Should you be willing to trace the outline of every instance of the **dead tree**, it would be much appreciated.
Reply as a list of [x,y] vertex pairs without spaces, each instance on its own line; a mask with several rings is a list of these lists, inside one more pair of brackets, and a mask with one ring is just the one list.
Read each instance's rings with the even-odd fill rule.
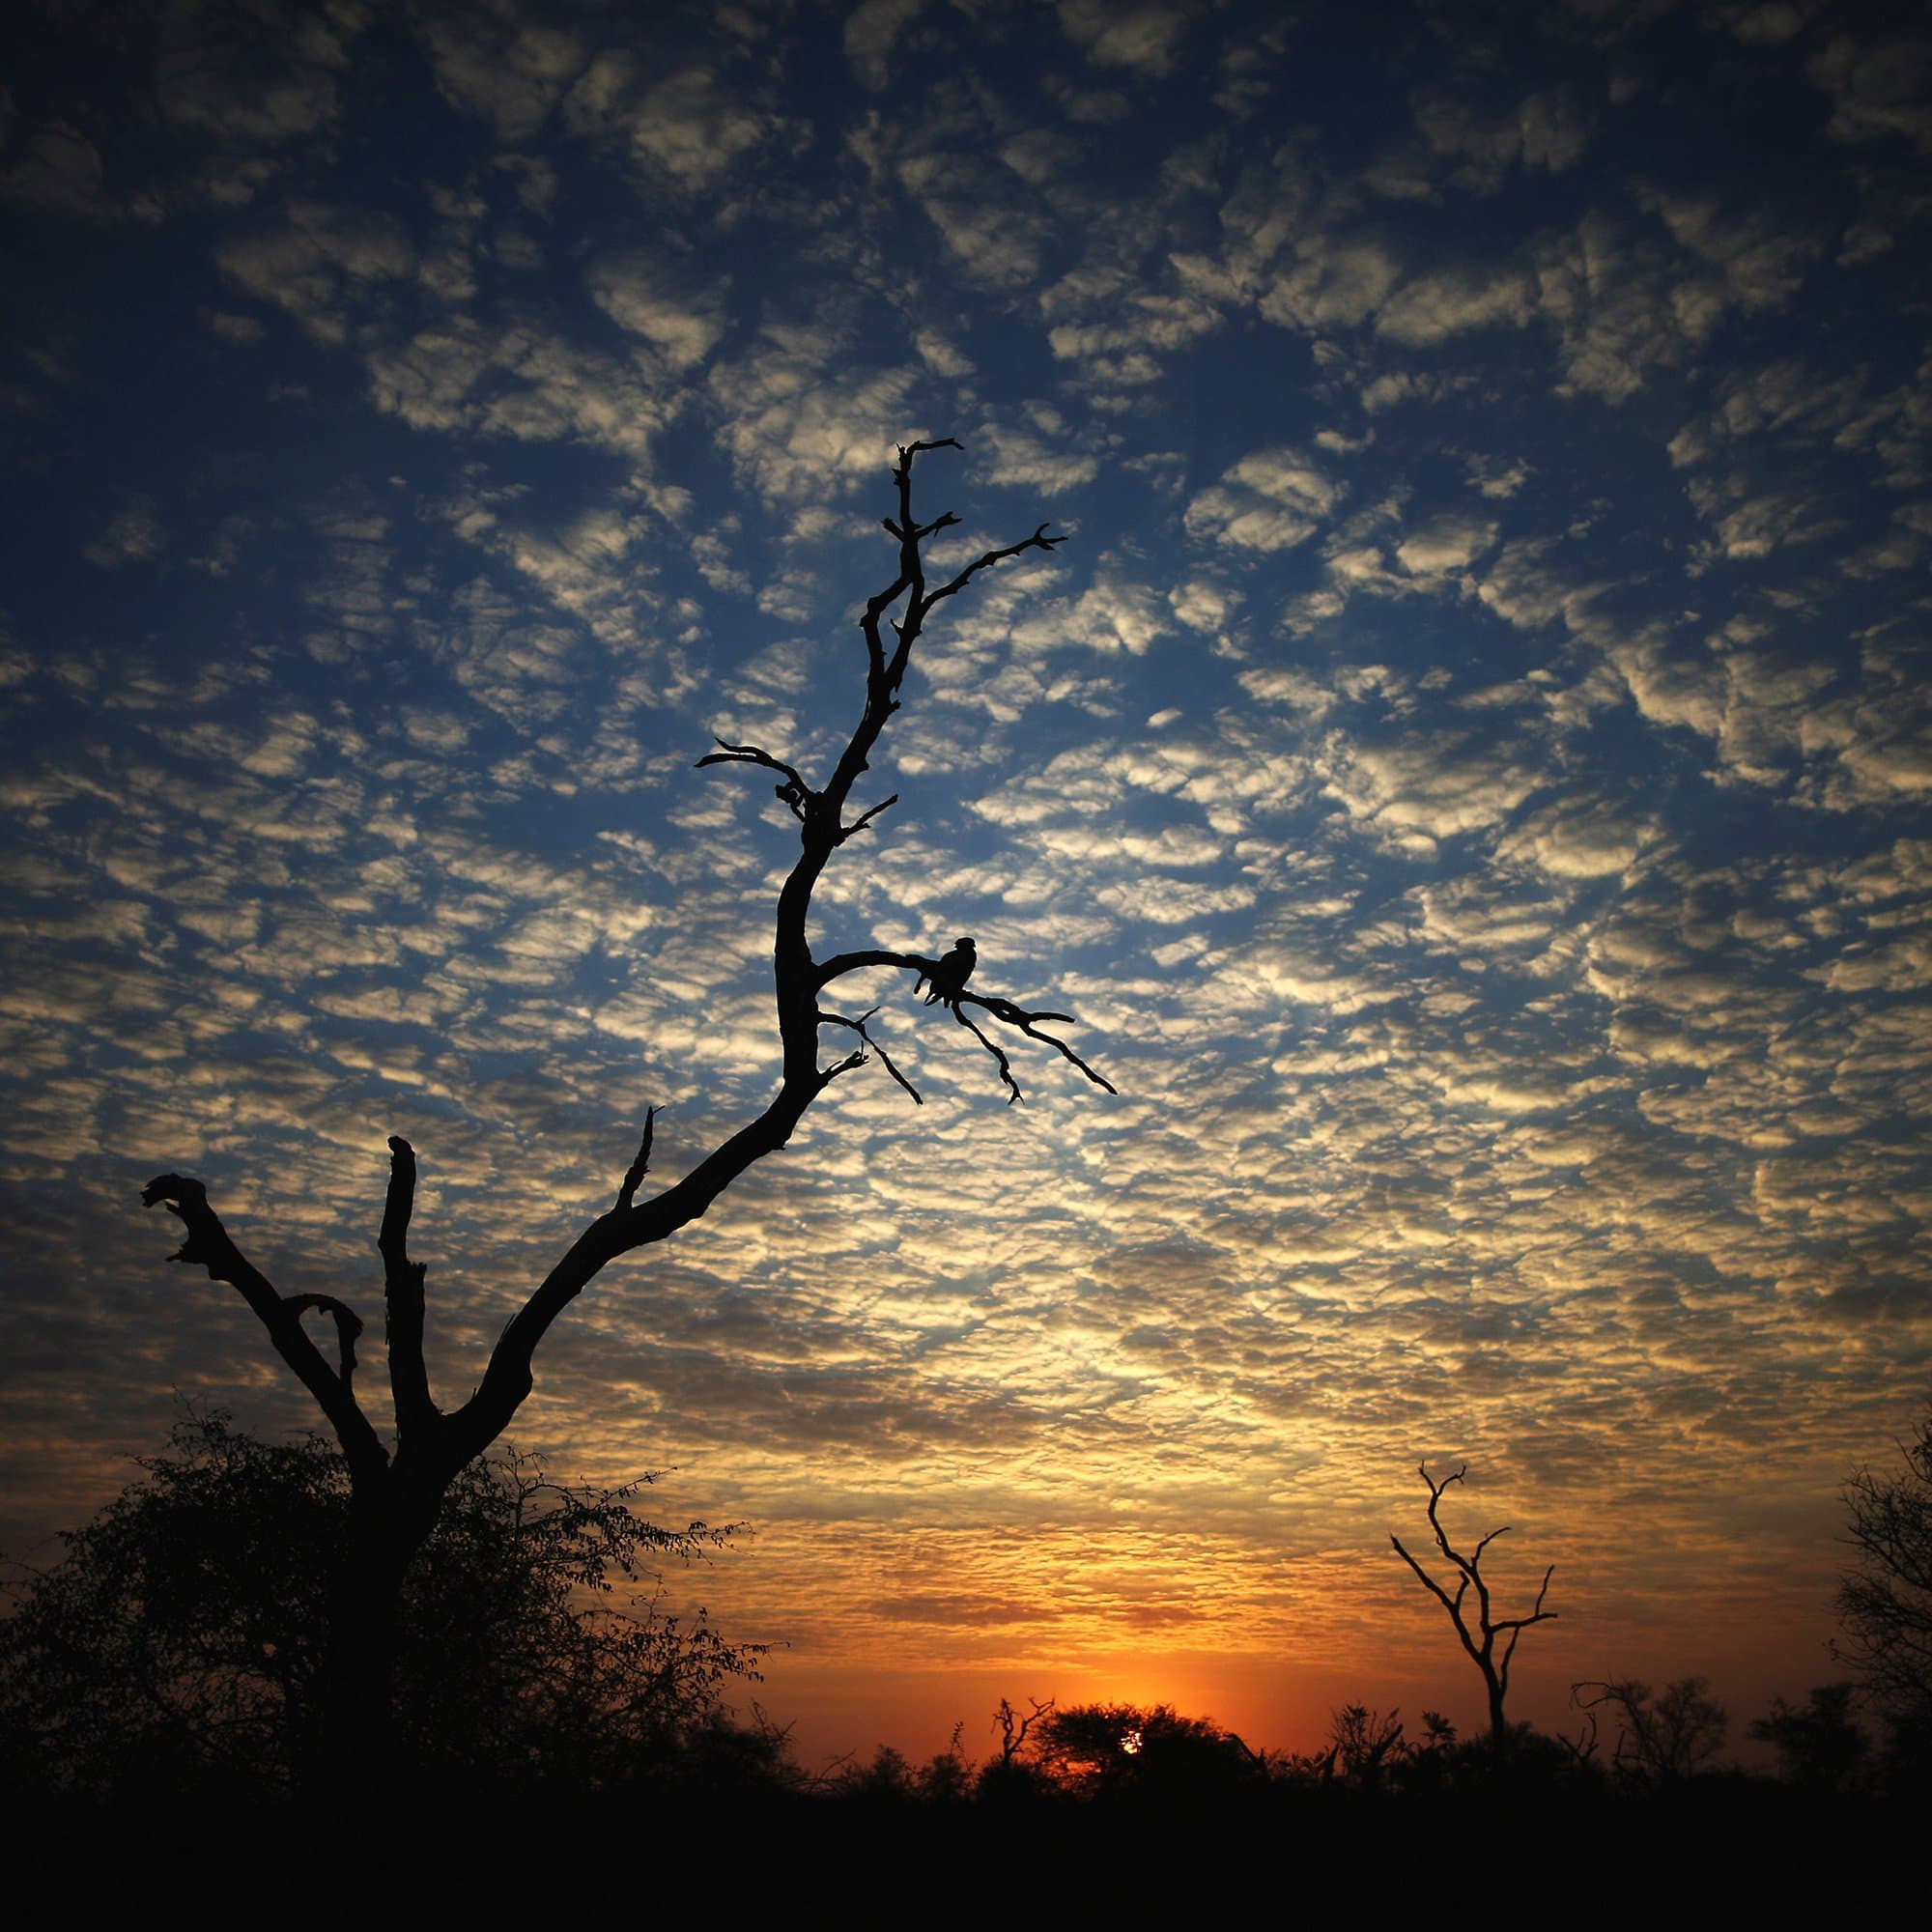
[[997,1763],[1001,1770],[1009,1772],[1024,1753],[1030,1735],[1040,1722],[1052,1716],[1056,1709],[1056,1700],[1030,1698],[1031,1712],[1022,1719],[1008,1699],[1003,1696],[993,1717],[1001,1732],[1000,1754]]
[[[819,786],[762,747],[723,742],[697,765],[753,765],[780,776],[777,794],[799,825],[799,855],[777,894],[772,980],[781,1067],[777,1089],[762,1110],[672,1183],[642,1199],[657,1109],[648,1109],[639,1148],[607,1208],[582,1230],[503,1329],[472,1395],[449,1410],[433,1399],[424,1360],[425,1265],[408,1251],[416,1182],[416,1155],[407,1140],[391,1137],[387,1193],[377,1240],[384,1267],[393,1443],[384,1442],[352,1385],[361,1321],[342,1299],[324,1295],[282,1296],[236,1245],[194,1178],[163,1174],[143,1189],[144,1204],[163,1203],[185,1225],[185,1238],[172,1259],[199,1266],[242,1293],[278,1353],[314,1399],[340,1441],[352,1483],[351,1529],[330,1588],[316,1765],[340,1769],[387,1748],[395,1615],[402,1580],[457,1473],[499,1437],[533,1387],[533,1356],[552,1324],[608,1264],[694,1223],[754,1163],[783,1148],[810,1107],[831,1085],[874,1058],[915,1103],[922,1097],[871,1030],[878,1010],[837,1011],[833,991],[853,975],[885,968],[930,983],[941,962],[923,954],[865,948],[817,958],[808,932],[814,890],[836,851],[873,825],[897,795],[850,814],[852,794],[895,711],[913,651],[932,611],[1002,561],[1063,543],[1042,525],[1022,541],[990,551],[935,583],[927,579],[923,547],[958,520],[950,512],[923,525],[913,515],[913,469],[920,454],[962,445],[952,439],[901,446],[894,472],[897,515],[884,521],[897,547],[897,571],[859,618],[867,658],[864,708],[829,776]],[[1004,996],[949,985],[939,1009],[972,1034],[992,1060],[1010,1102],[1023,1098],[1000,1027],[1053,1049],[1098,1089],[1117,1091],[1048,1027],[1071,1024],[1071,1015],[1029,1009]],[[302,1324],[310,1312],[333,1321],[337,1358],[331,1363]],[[853,1044],[827,1064],[818,1041],[828,1028]]]
[[[1495,1618],[1489,1586],[1479,1568],[1484,1554],[1494,1539],[1508,1532],[1508,1525],[1485,1535],[1466,1558],[1452,1547],[1439,1520],[1439,1503],[1450,1485],[1465,1480],[1466,1464],[1438,1483],[1430,1477],[1424,1463],[1418,1470],[1430,1492],[1428,1518],[1437,1548],[1459,1574],[1453,1595],[1408,1552],[1400,1540],[1391,1533],[1392,1547],[1447,1611],[1463,1648],[1481,1672],[1487,1692],[1492,1743],[1500,1749],[1510,1735],[1504,1710],[1512,1661],[1523,1629],[1556,1617],[1543,1608],[1554,1564],[1547,1569],[1530,1615],[1519,1618]],[[1471,1589],[1475,1593],[1473,1629],[1466,1605]],[[1495,1645],[1502,1634],[1508,1637],[1498,1658]]]

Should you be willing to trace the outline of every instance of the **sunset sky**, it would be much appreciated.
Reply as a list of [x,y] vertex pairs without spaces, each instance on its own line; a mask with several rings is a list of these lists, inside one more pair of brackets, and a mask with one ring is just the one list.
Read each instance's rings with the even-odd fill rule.
[[416,1144],[438,1394],[460,1401],[517,1300],[616,1188],[649,1105],[668,1179],[759,1108],[776,1079],[769,916],[794,828],[763,774],[692,768],[720,732],[823,774],[859,712],[862,600],[893,580],[892,445],[955,435],[917,471],[919,510],[963,520],[934,567],[1051,525],[1070,540],[987,574],[934,616],[862,798],[901,802],[837,858],[813,924],[821,951],[980,945],[979,987],[1061,1010],[1119,1098],[1030,1050],[1012,1108],[972,1040],[888,978],[876,1028],[927,1104],[866,1068],[693,1230],[611,1268],[552,1335],[515,1438],[579,1479],[663,1469],[657,1512],[750,1524],[735,1551],[666,1587],[735,1637],[783,1642],[760,1695],[807,1752],[985,1740],[998,1695],[1170,1700],[1268,1745],[1310,1746],[1345,1696],[1479,1719],[1479,1682],[1387,1539],[1423,1534],[1417,1462],[1471,1468],[1452,1527],[1516,1526],[1492,1556],[1512,1605],[1553,1560],[1556,1624],[1524,1639],[1516,1713],[1554,1723],[1577,1677],[1711,1675],[1735,1726],[1827,1679],[1841,1479],[1911,1427],[1932,1383],[1932,40],[1880,12],[1779,0],[1490,9],[953,0],[685,7],[27,0],[0,64],[7,504],[0,619],[4,724],[4,1548],[28,1556],[116,1491],[189,1394],[276,1432],[312,1418],[235,1293],[179,1266],[145,1179],[192,1173],[281,1291],[341,1293],[370,1320],[362,1387],[383,1396],[378,1225],[390,1132]]

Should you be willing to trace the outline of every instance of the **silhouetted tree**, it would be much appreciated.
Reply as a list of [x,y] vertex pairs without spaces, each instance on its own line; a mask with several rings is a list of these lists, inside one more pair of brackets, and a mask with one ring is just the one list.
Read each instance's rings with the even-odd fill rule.
[[1611,1770],[1622,1778],[1647,1789],[1669,1785],[1692,1776],[1722,1748],[1728,1728],[1725,1709],[1708,1697],[1709,1680],[1695,1676],[1675,1680],[1654,1694],[1649,1683],[1630,1678],[1578,1683],[1572,1687],[1573,1702],[1589,1713],[1606,1709],[1619,1722],[1619,1737],[1611,1755]]
[[[1453,1595],[1409,1553],[1399,1538],[1391,1534],[1391,1546],[1447,1611],[1463,1648],[1479,1669],[1486,1689],[1492,1743],[1500,1749],[1512,1735],[1504,1710],[1512,1662],[1522,1630],[1544,1621],[1555,1620],[1556,1614],[1543,1608],[1554,1564],[1547,1569],[1530,1614],[1518,1618],[1495,1617],[1489,1586],[1479,1568],[1486,1549],[1508,1529],[1508,1525],[1486,1534],[1466,1557],[1452,1546],[1439,1520],[1439,1503],[1450,1485],[1465,1480],[1466,1464],[1436,1483],[1423,1464],[1418,1471],[1431,1493],[1427,1514],[1437,1548],[1458,1573]],[[1473,1624],[1467,1599],[1474,1590]],[[1508,1637],[1498,1655],[1497,1637]]]
[[1408,1740],[1398,1708],[1384,1713],[1366,1704],[1352,1703],[1333,1710],[1324,1750],[1311,1759],[1296,1761],[1296,1768],[1322,1783],[1338,1780],[1361,1791],[1384,1788],[1397,1769],[1412,1756],[1415,1748]]
[[[927,580],[923,546],[959,521],[950,512],[922,525],[912,511],[913,469],[920,454],[959,445],[952,439],[901,446],[894,472],[897,514],[884,522],[898,550],[895,578],[867,601],[860,620],[867,659],[863,708],[828,778],[818,786],[761,746],[719,742],[698,765],[744,764],[778,775],[777,794],[799,825],[800,853],[777,893],[772,965],[781,1077],[768,1105],[672,1183],[639,1200],[651,1154],[654,1108],[610,1208],[589,1222],[501,1331],[474,1394],[448,1412],[433,1399],[424,1359],[425,1266],[408,1252],[417,1164],[410,1144],[391,1137],[389,1181],[378,1240],[384,1265],[394,1447],[384,1442],[352,1387],[361,1321],[339,1297],[281,1294],[240,1251],[194,1178],[162,1174],[143,1190],[146,1204],[163,1203],[185,1226],[178,1259],[236,1287],[336,1433],[352,1485],[349,1529],[327,1581],[327,1640],[319,1689],[326,1750],[341,1767],[387,1761],[396,1609],[405,1577],[460,1472],[500,1436],[532,1387],[534,1354],[553,1322],[610,1262],[687,1227],[753,1163],[781,1150],[825,1089],[873,1057],[916,1103],[921,1096],[870,1030],[877,1008],[856,1014],[828,1008],[825,997],[853,975],[883,968],[947,987],[938,1010],[968,1031],[991,1058],[1011,1101],[1022,1097],[1008,1052],[982,1020],[1056,1050],[1097,1088],[1115,1090],[1047,1026],[1071,1020],[985,991],[969,992],[937,957],[870,948],[816,957],[809,931],[814,891],[837,850],[876,822],[896,794],[848,816],[853,792],[895,709],[912,652],[935,610],[1001,561],[1062,543],[1041,526],[1022,541],[987,552],[937,583]],[[337,1359],[332,1364],[303,1327],[309,1314],[333,1321]],[[827,1028],[853,1038],[851,1050],[824,1065],[817,1041]]]
[[1847,1683],[1813,1688],[1804,1706],[1794,1706],[1776,1696],[1769,1717],[1752,1721],[1748,1732],[1753,1740],[1771,1745],[1776,1755],[1778,1774],[1786,1781],[1815,1792],[1841,1792],[1854,1787],[1869,1755],[1870,1742],[1850,1713],[1855,1687]]
[[979,1796],[996,1799],[1013,1799],[1034,1796],[1050,1783],[1030,1744],[1034,1734],[1056,1709],[1056,1699],[1029,1698],[1030,1711],[1023,1716],[1003,1696],[992,1719],[1000,1734],[997,1753],[980,1767],[974,1786]]
[[953,1804],[965,1801],[974,1791],[975,1768],[963,1746],[964,1722],[956,1722],[946,1749],[933,1755],[918,1773],[918,1788],[921,1796],[929,1802]]
[[1856,1552],[1854,1565],[1843,1574],[1835,1602],[1841,1633],[1833,1645],[1833,1655],[1856,1669],[1866,1696],[1894,1723],[1932,1724],[1932,1411],[1927,1412],[1911,1442],[1900,1445],[1900,1466],[1887,1475],[1861,1466],[1841,1492],[1850,1520],[1849,1544]]
[[[220,1789],[255,1795],[286,1788],[313,1730],[324,1645],[317,1605],[349,1534],[353,1492],[340,1454],[319,1435],[270,1445],[237,1430],[221,1411],[204,1409],[178,1422],[165,1452],[138,1461],[143,1474],[81,1529],[65,1535],[61,1561],[15,1583],[13,1612],[0,1623],[0,1751],[22,1791],[145,1794]],[[683,1626],[634,1597],[621,1608],[594,1601],[655,1557],[688,1558],[724,1538],[700,1523],[668,1531],[636,1516],[637,1484],[601,1492],[554,1484],[538,1460],[502,1449],[469,1464],[451,1481],[437,1525],[408,1573],[396,1626],[396,1728],[412,1757],[464,1783],[542,1781],[549,1789],[624,1784],[721,1738],[721,1685],[755,1675],[760,1647],[726,1644],[702,1620]]]
[[1057,1700],[1029,1698],[1030,1711],[1022,1718],[1007,1698],[1002,1697],[993,1719],[1001,1733],[998,1764],[1009,1767],[1023,1757],[1032,1732],[1055,1711]]
[[1134,1791],[1205,1798],[1261,1777],[1264,1760],[1239,1739],[1209,1720],[1183,1717],[1165,1704],[1149,1709],[1125,1704],[1089,1704],[1050,1710],[1041,1715],[1028,1744],[1034,1762],[1063,1788],[1083,1796],[1103,1796]]

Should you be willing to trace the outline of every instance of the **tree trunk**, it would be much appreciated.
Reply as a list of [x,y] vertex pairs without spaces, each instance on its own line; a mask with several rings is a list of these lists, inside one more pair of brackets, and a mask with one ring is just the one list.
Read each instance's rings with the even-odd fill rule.
[[447,1481],[425,1483],[393,1463],[376,1480],[357,1485],[352,1503],[348,1535],[327,1586],[326,1637],[313,1706],[296,1775],[303,1787],[340,1795],[408,1776],[406,1744],[396,1722],[396,1672],[403,1588],[410,1567],[434,1528]]
[[1487,1685],[1492,1742],[1493,1752],[1499,1756],[1506,1747],[1510,1735],[1510,1727],[1505,1716],[1503,1690],[1493,1676],[1489,1676]]

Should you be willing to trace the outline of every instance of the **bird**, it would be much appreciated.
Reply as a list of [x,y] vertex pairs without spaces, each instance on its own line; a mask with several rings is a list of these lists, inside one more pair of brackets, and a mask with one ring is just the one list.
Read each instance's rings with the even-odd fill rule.
[[952,1004],[975,969],[977,958],[975,941],[970,936],[956,939],[953,948],[941,957],[929,977],[929,988],[925,1004]]

